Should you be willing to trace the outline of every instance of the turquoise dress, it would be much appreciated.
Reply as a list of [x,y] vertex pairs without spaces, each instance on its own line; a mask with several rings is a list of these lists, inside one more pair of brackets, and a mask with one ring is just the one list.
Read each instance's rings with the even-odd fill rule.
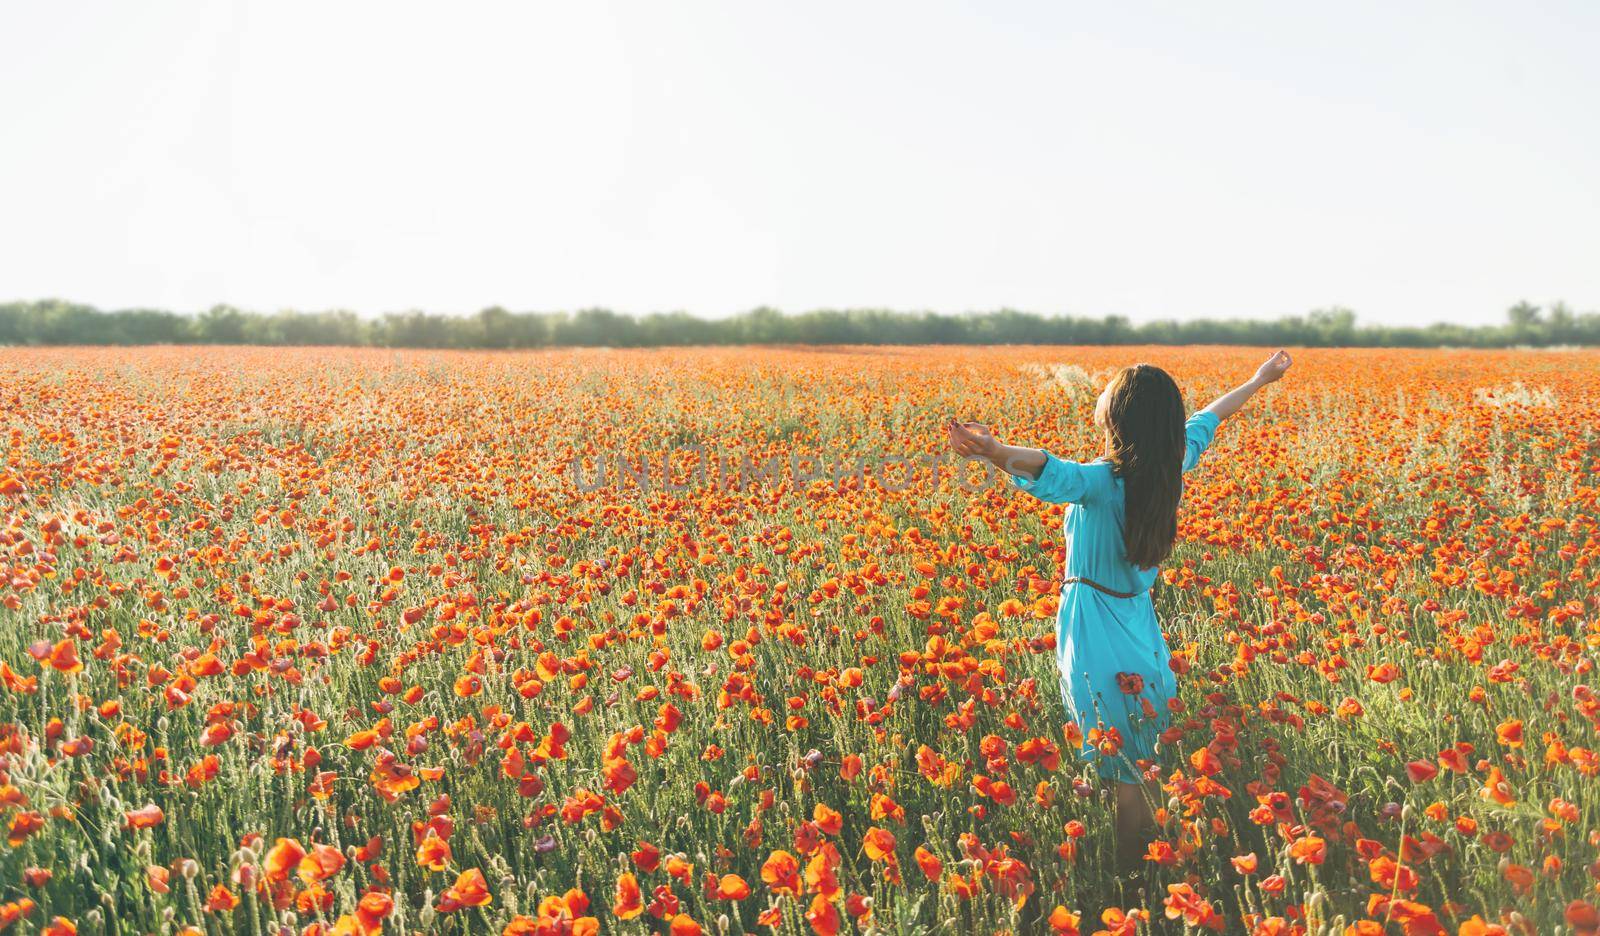
[[[1083,463],[1062,460],[1047,452],[1045,466],[1036,480],[1012,477],[1016,486],[1045,502],[1067,504],[1063,524],[1065,542],[1064,579],[1084,578],[1117,592],[1135,594],[1132,598],[1112,597],[1082,582],[1063,585],[1057,621],[1057,661],[1067,711],[1086,737],[1081,756],[1096,763],[1101,775],[1126,783],[1138,783],[1143,765],[1155,762],[1157,738],[1169,723],[1168,701],[1175,696],[1175,677],[1169,665],[1170,656],[1155,615],[1150,592],[1159,569],[1137,567],[1127,562],[1123,542],[1125,508],[1123,482],[1104,459]],[[1204,410],[1186,420],[1183,471],[1192,470],[1211,443],[1220,420]],[[1089,743],[1096,728],[1101,747]]]

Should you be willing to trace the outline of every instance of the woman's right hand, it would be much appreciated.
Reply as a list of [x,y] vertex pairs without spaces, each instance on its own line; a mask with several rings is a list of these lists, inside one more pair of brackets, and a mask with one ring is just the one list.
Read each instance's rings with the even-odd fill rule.
[[1254,383],[1260,387],[1280,380],[1292,364],[1292,360],[1286,351],[1278,350],[1265,362],[1258,368],[1254,378]]
[[962,422],[949,418],[946,425],[949,444],[952,451],[964,457],[986,459],[992,460],[1002,447],[1000,443],[992,434],[988,426],[975,422]]

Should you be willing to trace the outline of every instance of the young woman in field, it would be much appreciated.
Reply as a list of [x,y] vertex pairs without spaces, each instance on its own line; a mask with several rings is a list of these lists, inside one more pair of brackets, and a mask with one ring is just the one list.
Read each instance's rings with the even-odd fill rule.
[[1249,380],[1185,420],[1183,399],[1173,378],[1156,366],[1142,363],[1122,369],[1098,397],[1093,421],[1104,430],[1103,455],[1090,462],[1065,461],[1043,450],[1005,445],[980,423],[948,421],[949,446],[959,455],[985,460],[1008,473],[1019,488],[1046,502],[1068,504],[1064,517],[1065,557],[1057,629],[1057,661],[1068,713],[1086,738],[1081,755],[1095,762],[1100,774],[1116,782],[1118,871],[1120,875],[1139,869],[1154,821],[1151,803],[1160,795],[1158,784],[1144,782],[1144,768],[1155,763],[1157,738],[1169,722],[1168,702],[1175,696],[1175,679],[1150,596],[1160,563],[1170,555],[1176,538],[1182,473],[1194,468],[1211,442],[1219,423],[1239,410],[1256,391],[1282,377],[1292,362],[1280,349]]

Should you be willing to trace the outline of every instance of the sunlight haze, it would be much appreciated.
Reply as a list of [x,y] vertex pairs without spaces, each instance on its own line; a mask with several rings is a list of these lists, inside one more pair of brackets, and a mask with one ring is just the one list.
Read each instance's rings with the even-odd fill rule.
[[97,3],[10,4],[0,14],[0,300],[57,297],[113,308],[144,306],[194,312],[220,302],[248,308],[469,311],[496,304],[520,311],[602,306],[633,313],[678,309],[715,317],[753,308],[881,307],[956,311],[1000,308],[1132,318],[1289,315],[1342,304],[1370,323],[1497,322],[1517,299],[1600,307],[1600,54],[1600,6],[1578,3],[1253,4],[877,3]]

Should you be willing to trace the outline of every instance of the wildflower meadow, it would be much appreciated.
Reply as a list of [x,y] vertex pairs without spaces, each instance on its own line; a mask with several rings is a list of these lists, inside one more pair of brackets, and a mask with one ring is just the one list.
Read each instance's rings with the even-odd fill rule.
[[1600,352],[1581,350],[1297,350],[1295,375],[1224,426],[1201,467],[1186,477],[1177,548],[1154,593],[1180,685],[1153,777],[1165,797],[1140,883],[1112,880],[1111,794],[1078,753],[1087,740],[1066,723],[1054,660],[1062,512],[943,454],[946,418],[976,419],[1069,459],[1098,455],[1092,402],[1114,367],[1147,359],[1173,372],[1193,408],[1251,373],[1261,351],[1228,347],[748,348],[502,352],[196,347],[0,349],[0,826],[0,932],[25,934],[1112,933],[1597,934],[1600,896]]

